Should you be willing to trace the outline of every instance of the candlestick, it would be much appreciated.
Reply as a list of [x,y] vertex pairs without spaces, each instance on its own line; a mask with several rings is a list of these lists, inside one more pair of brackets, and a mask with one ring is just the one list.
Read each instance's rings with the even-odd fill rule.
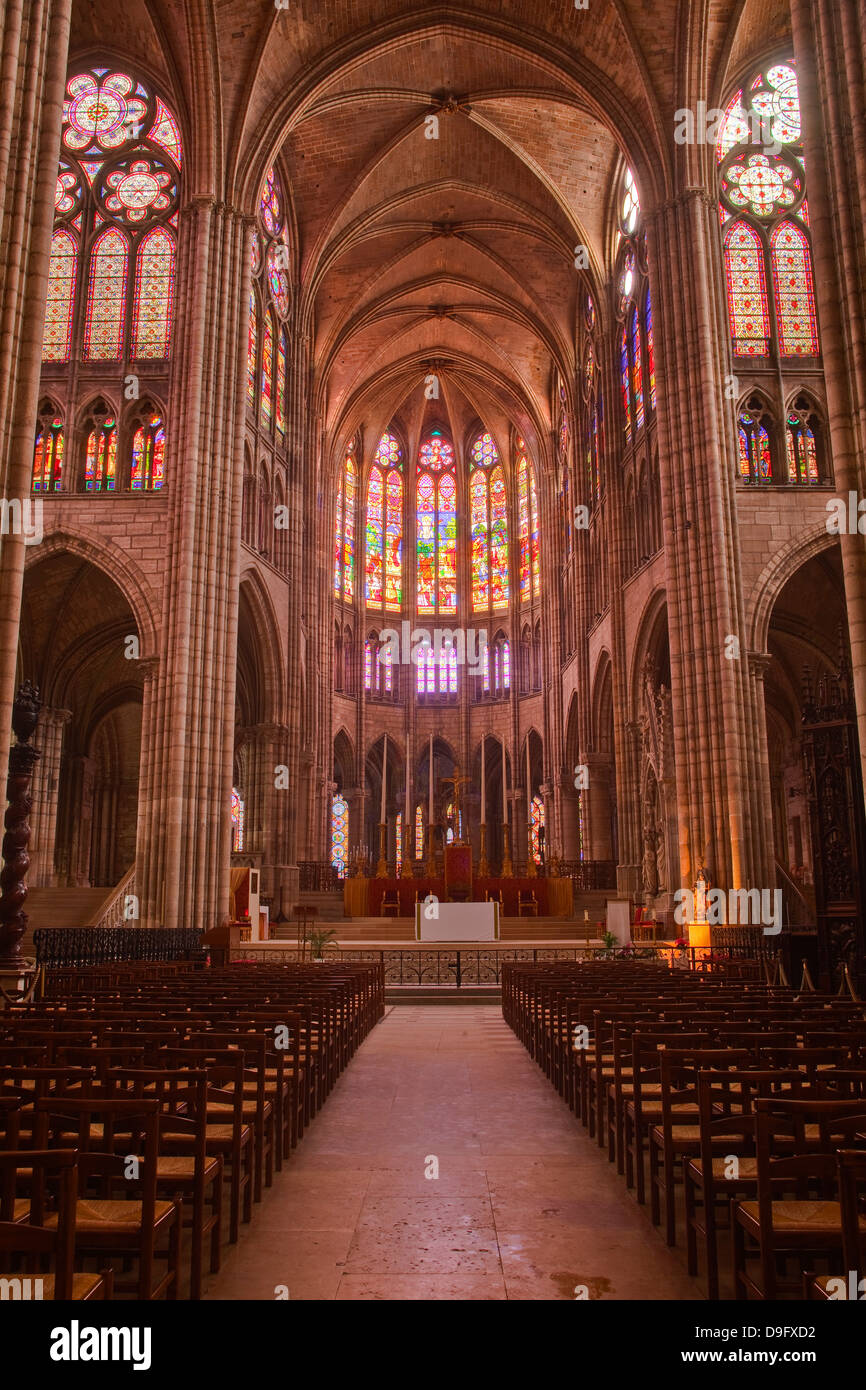
[[503,739],[502,746],[502,805],[503,825],[508,824],[507,774],[506,753],[505,743]]
[[486,825],[486,784],[485,751],[486,735],[482,736],[481,751],[481,823]]
[[536,867],[533,854],[532,837],[532,795],[531,772],[530,742],[527,735],[526,754],[527,817],[528,854],[527,867],[527,876],[532,877],[536,876]]
[[383,758],[382,781],[381,800],[380,825],[386,824],[386,795],[387,773],[387,757],[388,739],[387,732],[384,736],[383,749]]

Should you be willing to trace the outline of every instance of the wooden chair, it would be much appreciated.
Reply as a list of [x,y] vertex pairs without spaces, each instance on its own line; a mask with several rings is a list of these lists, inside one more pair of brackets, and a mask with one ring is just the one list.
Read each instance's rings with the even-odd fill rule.
[[[855,1133],[866,1124],[866,1109],[852,1111],[851,1102],[760,1099],[756,1102],[757,1201],[739,1201],[731,1207],[733,1277],[735,1298],[745,1300],[752,1296],[766,1300],[776,1299],[784,1284],[777,1271],[777,1264],[794,1255],[801,1265],[812,1254],[841,1257],[842,1239],[841,1205],[838,1199],[838,1166],[833,1146],[841,1133]],[[757,1246],[760,1282],[750,1275],[747,1239]],[[866,1215],[857,1219],[866,1238]]]
[[386,889],[383,894],[380,910],[380,917],[400,917],[400,907],[399,892],[397,889],[389,890]]
[[538,917],[538,904],[536,895],[530,890],[520,889],[518,893],[518,917],[533,916]]
[[[204,1242],[210,1234],[210,1273],[219,1272],[221,1257],[223,1156],[207,1154],[207,1101],[208,1075],[205,1069],[162,1071],[124,1068],[110,1072],[107,1079],[117,1094],[132,1098],[155,1098],[159,1105],[159,1155],[157,1161],[157,1191],[166,1197],[176,1196],[190,1214],[190,1300],[201,1299]],[[172,1152],[175,1140],[188,1152]]]
[[[157,1200],[157,1163],[159,1136],[158,1104],[156,1100],[52,1096],[36,1102],[38,1148],[48,1148],[50,1136],[68,1131],[70,1120],[78,1123],[78,1196],[74,1219],[76,1249],[82,1253],[104,1254],[138,1263],[138,1279],[125,1287],[140,1299],[177,1298],[181,1224],[180,1202]],[[155,1265],[161,1254],[166,1263],[165,1273],[158,1276]],[[138,1193],[133,1197],[117,1198],[117,1191]],[[45,1223],[56,1225],[57,1215],[48,1214]],[[166,1244],[162,1252],[157,1248],[164,1237]],[[96,1186],[96,1196],[87,1189]]]
[[[5,1272],[12,1267],[10,1257],[16,1256],[16,1268],[23,1271],[22,1279],[30,1279],[29,1290],[38,1289],[37,1297],[47,1300],[93,1301],[111,1299],[113,1289],[113,1273],[110,1268],[94,1274],[74,1272],[77,1153],[73,1150],[47,1150],[0,1151],[0,1266]],[[22,1179],[29,1189],[25,1213],[14,1195]],[[45,1261],[50,1261],[52,1269],[45,1271]]]

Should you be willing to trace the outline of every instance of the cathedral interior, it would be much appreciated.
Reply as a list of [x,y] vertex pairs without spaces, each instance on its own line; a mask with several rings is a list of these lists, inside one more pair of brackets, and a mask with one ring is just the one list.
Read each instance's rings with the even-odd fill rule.
[[22,681],[39,690],[30,812],[28,929],[117,925],[216,932],[241,918],[241,941],[292,941],[301,915],[347,942],[412,940],[418,903],[461,874],[515,922],[528,902],[558,940],[592,940],[607,899],[623,903],[647,941],[717,946],[703,910],[682,926],[682,891],[774,896],[790,974],[804,962],[821,989],[866,989],[864,767],[866,735],[866,21],[857,0],[550,0],[417,5],[403,0],[190,0],[35,0],[5,7],[0,118],[3,524],[0,539],[0,721],[7,732]]

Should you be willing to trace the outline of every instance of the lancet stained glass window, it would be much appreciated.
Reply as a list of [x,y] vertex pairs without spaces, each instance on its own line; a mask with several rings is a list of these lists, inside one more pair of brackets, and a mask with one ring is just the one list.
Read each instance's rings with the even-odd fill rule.
[[265,315],[262,345],[261,413],[261,423],[266,429],[270,428],[272,415],[273,371],[273,331],[270,315]]
[[741,411],[738,426],[740,470],[741,477],[748,481],[767,482],[772,480],[772,462],[768,432],[763,422],[757,417],[745,411]]
[[279,433],[284,436],[286,428],[285,407],[287,361],[287,342],[285,330],[281,330],[278,343],[275,403],[276,426]]
[[53,420],[40,422],[36,435],[32,479],[32,491],[37,492],[49,492],[61,490],[64,446],[64,436],[62,420],[56,416]]
[[84,358],[94,360],[115,360],[120,359],[123,341],[129,242],[126,236],[115,228],[108,227],[95,241],[91,255],[84,342]]
[[402,450],[396,437],[386,432],[379,441],[368,481],[366,519],[365,597],[368,606],[398,610],[402,600],[402,554],[403,508]]
[[808,484],[816,483],[820,480],[815,435],[814,430],[806,414],[795,410],[788,414],[786,429],[786,445],[789,482]]
[[433,430],[424,440],[419,450],[416,484],[417,609],[420,614],[454,615],[457,611],[456,482],[453,447],[440,430]]
[[471,553],[471,582],[473,612],[501,611],[507,608],[509,588],[508,567],[508,525],[505,477],[492,436],[486,432],[477,438],[469,454],[473,467],[469,482]]
[[341,794],[337,793],[332,797],[331,816],[331,839],[330,862],[340,878],[345,877],[348,863],[348,804],[346,800]]
[[249,300],[248,336],[247,355],[247,401],[250,408],[255,411],[256,401],[257,359],[258,345],[258,325],[255,293],[251,288]]
[[644,406],[641,338],[640,325],[636,307],[632,307],[630,341],[632,361],[632,393],[634,405],[635,429],[640,430],[644,423]]
[[348,602],[354,598],[356,516],[357,510],[358,471],[353,452],[348,449],[339,480],[335,512],[335,531],[334,586],[335,594]]
[[78,247],[74,235],[62,228],[54,232],[49,269],[49,278],[43,338],[43,362],[68,362],[70,352]]
[[543,831],[545,818],[544,802],[540,795],[536,794],[532,799],[530,805],[530,825],[532,858],[539,867],[542,862]]
[[164,478],[164,460],[165,434],[162,416],[154,412],[136,429],[133,439],[131,477],[131,486],[134,491],[157,490],[163,486]]
[[172,236],[163,227],[156,227],[144,238],[139,249],[136,267],[133,303],[133,321],[131,355],[134,359],[163,359],[167,357],[171,331],[175,273],[175,244]]
[[[521,602],[540,596],[540,541],[537,497],[533,467],[525,452],[521,452],[518,459],[517,476],[518,548],[519,591]],[[523,440],[518,440],[518,449],[522,451],[524,447]]]
[[819,349],[810,253],[807,234],[788,220],[775,227],[770,239],[774,289],[780,349],[783,356],[817,355]]
[[649,289],[646,296],[645,317],[647,364],[648,369],[650,408],[656,410],[656,388],[653,327],[651,299]]
[[632,418],[629,371],[628,347],[625,324],[623,325],[620,337],[620,373],[624,426],[626,441],[630,441],[632,430]]
[[239,853],[243,851],[244,845],[244,803],[237,789],[233,787],[231,797],[232,853]]
[[94,425],[88,436],[85,461],[85,490],[90,491],[113,491],[116,486],[117,425],[114,416],[108,416],[100,426]]

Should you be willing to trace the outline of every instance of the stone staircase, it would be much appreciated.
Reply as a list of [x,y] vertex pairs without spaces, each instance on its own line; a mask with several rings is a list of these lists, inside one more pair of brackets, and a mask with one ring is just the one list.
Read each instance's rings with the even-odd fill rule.
[[21,943],[22,954],[33,954],[33,933],[40,928],[58,928],[91,926],[98,922],[102,916],[108,901],[116,891],[116,886],[94,888],[48,887],[30,889],[24,907],[29,917],[28,929]]

